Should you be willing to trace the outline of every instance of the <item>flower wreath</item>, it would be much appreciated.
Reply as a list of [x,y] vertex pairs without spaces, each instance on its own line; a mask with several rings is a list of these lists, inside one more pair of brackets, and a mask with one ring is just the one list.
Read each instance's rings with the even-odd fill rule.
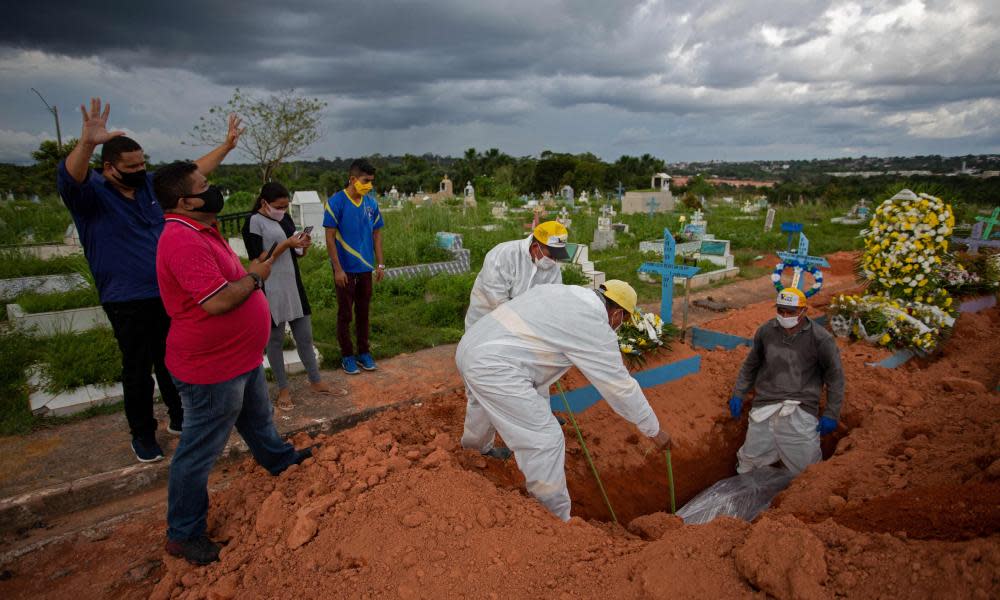
[[813,296],[821,290],[823,283],[823,277],[822,272],[816,265],[800,265],[796,263],[789,263],[779,262],[776,266],[771,277],[773,284],[778,292],[787,287],[782,284],[781,277],[785,268],[801,268],[801,270],[810,274],[814,280],[812,287],[805,291],[805,296],[808,298]]

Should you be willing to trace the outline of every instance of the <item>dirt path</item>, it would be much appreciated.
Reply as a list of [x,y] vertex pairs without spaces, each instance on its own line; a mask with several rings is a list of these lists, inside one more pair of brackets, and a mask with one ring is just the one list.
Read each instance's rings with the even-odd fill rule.
[[[365,597],[372,598],[645,598],[746,597],[808,598],[897,596],[990,598],[1000,595],[1000,397],[995,391],[1000,366],[1000,308],[963,317],[937,360],[889,371],[864,365],[886,353],[862,344],[839,343],[848,384],[841,429],[824,447],[827,460],[806,470],[760,519],[751,524],[724,518],[703,526],[684,526],[663,511],[667,501],[663,458],[602,402],[579,415],[579,421],[623,525],[611,525],[572,431],[567,429],[567,474],[576,517],[568,524],[559,523],[523,492],[517,465],[492,461],[458,447],[465,407],[461,392],[446,393],[426,402],[388,411],[350,430],[315,438],[322,446],[315,458],[275,479],[246,459],[225,473],[212,497],[210,532],[228,543],[219,564],[197,569],[164,555],[162,505],[103,527],[62,530],[62,539],[5,565],[0,588],[3,597],[99,598]],[[724,400],[747,349],[704,354],[700,373],[648,390],[650,404],[675,437],[674,464],[680,502],[732,471],[733,456],[746,424],[729,419]],[[709,326],[735,333],[754,328],[774,310],[769,299],[727,314]],[[679,343],[660,363],[692,352]],[[569,386],[583,384],[578,375],[568,375]]]

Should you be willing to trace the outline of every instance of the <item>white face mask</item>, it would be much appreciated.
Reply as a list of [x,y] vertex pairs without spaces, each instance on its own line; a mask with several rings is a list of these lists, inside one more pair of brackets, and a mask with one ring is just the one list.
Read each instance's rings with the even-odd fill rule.
[[534,262],[539,269],[548,270],[557,267],[558,263],[551,258],[546,256],[542,256]]
[[795,327],[799,322],[799,315],[788,317],[783,316],[778,313],[776,317],[779,324],[784,328],[789,329]]
[[268,204],[265,204],[265,208],[267,213],[270,218],[276,221],[281,221],[284,217],[288,209],[276,209],[272,207]]

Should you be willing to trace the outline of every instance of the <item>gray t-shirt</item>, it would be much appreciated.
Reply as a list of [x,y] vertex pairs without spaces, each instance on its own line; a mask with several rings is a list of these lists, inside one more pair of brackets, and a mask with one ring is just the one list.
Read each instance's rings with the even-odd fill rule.
[[[269,303],[272,319],[276,325],[304,317],[304,311],[298,292],[292,255],[295,249],[290,249],[284,252],[273,261],[270,275],[264,284],[264,291]],[[261,236],[264,250],[268,249],[276,242],[280,244],[288,238],[279,222],[273,220],[259,213],[255,213],[250,217],[248,229],[250,233]]]

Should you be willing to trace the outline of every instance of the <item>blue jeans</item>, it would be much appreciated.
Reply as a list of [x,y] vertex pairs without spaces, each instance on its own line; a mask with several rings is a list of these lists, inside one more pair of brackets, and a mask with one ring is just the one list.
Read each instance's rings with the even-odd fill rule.
[[222,383],[203,385],[188,384],[174,378],[184,410],[182,435],[170,466],[168,490],[167,533],[169,540],[180,541],[198,538],[205,533],[208,507],[208,479],[210,471],[226,443],[234,424],[258,463],[275,476],[297,460],[297,453],[293,446],[281,439],[272,421],[273,408],[268,396],[264,370],[259,367]]

